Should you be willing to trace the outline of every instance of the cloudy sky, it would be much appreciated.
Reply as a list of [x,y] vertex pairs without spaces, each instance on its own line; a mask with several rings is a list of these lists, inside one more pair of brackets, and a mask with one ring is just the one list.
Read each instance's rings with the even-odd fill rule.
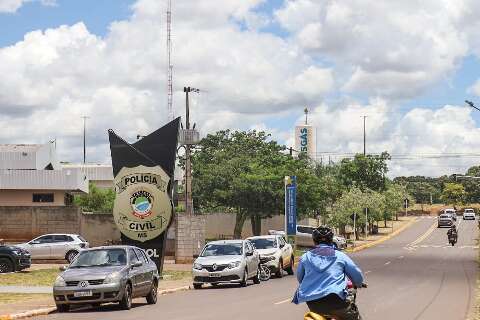
[[[220,129],[262,129],[272,133],[273,138],[289,146],[293,144],[293,127],[302,121],[305,105],[311,109],[310,123],[317,127],[318,159],[334,161],[363,150],[363,115],[367,116],[367,153],[391,152],[394,160],[390,164],[391,176],[417,174],[433,176],[464,172],[469,166],[480,163],[480,112],[467,107],[463,101],[467,99],[480,103],[480,22],[480,2],[473,0],[406,0],[402,1],[346,0],[173,0],[173,27],[174,103],[175,115],[182,116],[184,112],[183,86],[200,87],[201,93],[192,97],[192,117],[203,134]],[[166,91],[166,0],[81,0],[0,0],[0,143],[43,143],[56,138],[61,160],[79,162],[82,158],[82,115],[90,116],[87,123],[87,161],[109,163],[107,129],[111,128],[131,142],[167,122]]]

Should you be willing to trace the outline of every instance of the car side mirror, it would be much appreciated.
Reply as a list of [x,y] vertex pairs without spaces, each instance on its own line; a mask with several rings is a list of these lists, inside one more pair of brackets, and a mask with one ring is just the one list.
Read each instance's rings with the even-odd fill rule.
[[199,254],[194,254],[193,257],[195,259],[197,259],[199,256]]
[[67,270],[67,266],[61,266],[60,265],[59,270],[63,272]]
[[132,268],[135,268],[140,267],[144,264],[140,261],[137,261],[132,264]]

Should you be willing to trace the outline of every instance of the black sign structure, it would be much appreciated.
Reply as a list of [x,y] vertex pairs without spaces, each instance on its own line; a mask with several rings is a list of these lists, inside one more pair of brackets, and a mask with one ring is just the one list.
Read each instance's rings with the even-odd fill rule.
[[[124,169],[140,167],[160,167],[170,179],[166,188],[170,206],[167,210],[172,210],[169,214],[173,214],[172,190],[179,130],[180,118],[178,118],[132,144],[127,142],[116,134],[112,129],[108,130],[114,178]],[[162,272],[165,253],[167,229],[155,238],[144,241],[138,241],[126,236],[122,231],[121,236],[121,240],[123,244],[136,246],[144,249],[156,264],[160,273]],[[147,197],[146,201],[141,202],[143,194],[140,197],[139,210],[145,205],[148,209],[150,199]],[[169,227],[173,220],[173,217],[167,222]],[[150,182],[155,179],[146,179]],[[146,224],[147,227],[151,224]]]

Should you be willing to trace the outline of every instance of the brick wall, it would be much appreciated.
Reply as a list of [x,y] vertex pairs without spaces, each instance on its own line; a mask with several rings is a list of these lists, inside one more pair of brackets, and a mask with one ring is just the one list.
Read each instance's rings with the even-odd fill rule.
[[206,221],[204,216],[187,216],[181,213],[176,215],[176,221],[177,226],[175,234],[175,259],[177,263],[189,263],[193,261],[193,256],[199,254],[205,243],[205,227]]

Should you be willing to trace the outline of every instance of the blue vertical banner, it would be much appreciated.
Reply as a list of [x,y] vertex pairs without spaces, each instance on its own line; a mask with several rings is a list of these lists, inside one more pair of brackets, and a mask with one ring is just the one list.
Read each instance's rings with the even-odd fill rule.
[[296,195],[297,185],[296,176],[285,176],[285,230],[287,236],[296,236],[297,209],[296,204]]

